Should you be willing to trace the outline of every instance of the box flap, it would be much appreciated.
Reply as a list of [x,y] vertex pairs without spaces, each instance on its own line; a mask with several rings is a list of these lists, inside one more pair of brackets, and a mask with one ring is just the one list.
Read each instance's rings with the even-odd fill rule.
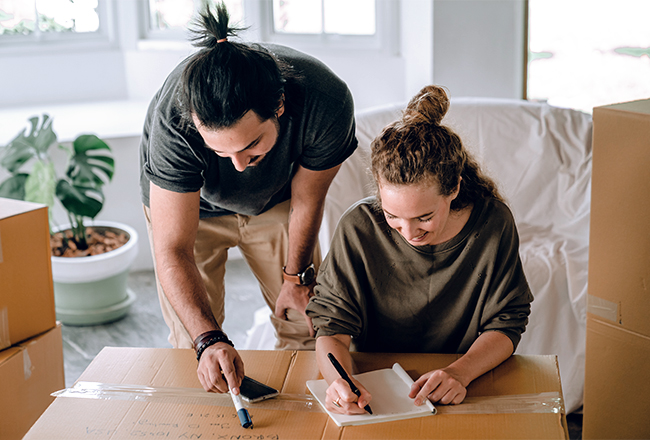
[[[436,405],[439,415],[416,419],[340,428],[330,419],[322,438],[343,439],[364,438],[387,439],[428,439],[434,431],[436,438],[479,438],[490,439],[513,438],[566,438],[568,433],[561,403],[559,412],[546,412],[547,398],[543,393],[561,398],[562,392],[556,356],[513,356],[497,368],[476,379],[468,388],[467,401],[473,399],[478,405],[470,411],[488,412],[484,414],[454,414],[453,411],[462,411],[462,406]],[[461,356],[456,354],[421,354],[361,353],[353,352],[352,357],[359,373],[384,368],[389,368],[398,361],[413,379],[428,371],[445,367]],[[287,376],[287,382],[294,388],[285,388],[293,392],[304,392],[304,379],[321,378],[316,365],[315,353],[308,351],[297,352]],[[495,396],[509,396],[517,408],[510,413],[511,409],[498,405],[504,405],[489,398]]]
[[650,100],[645,99],[643,100],[639,100],[596,107],[594,109],[594,114],[601,111],[602,109],[606,109],[636,113],[650,114]]
[[22,201],[0,197],[0,219],[8,218],[13,216],[38,209],[45,209],[48,207],[44,204]]
[[0,351],[0,369],[4,363],[9,361],[12,357],[17,355],[21,352],[20,348],[16,347],[11,347]]

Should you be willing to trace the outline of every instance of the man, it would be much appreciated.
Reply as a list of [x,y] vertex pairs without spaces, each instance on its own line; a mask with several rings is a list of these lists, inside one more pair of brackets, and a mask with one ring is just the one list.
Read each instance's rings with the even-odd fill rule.
[[170,331],[169,340],[175,348],[195,348],[199,362],[197,374],[205,390],[217,392],[237,391],[244,374],[243,362],[221,328],[224,317],[224,278],[228,247],[238,246],[258,280],[267,304],[274,310],[273,322],[278,336],[277,349],[314,349],[314,333],[310,318],[305,313],[320,260],[317,238],[327,191],[341,164],[356,148],[352,97],[346,85],[318,60],[291,49],[275,45],[253,46],[233,41],[236,30],[228,27],[228,13],[222,4],[214,17],[209,9],[201,15],[194,44],[201,49],[184,61],[171,73],[150,104],[145,123],[141,146],[141,190],[154,258],[162,312]]

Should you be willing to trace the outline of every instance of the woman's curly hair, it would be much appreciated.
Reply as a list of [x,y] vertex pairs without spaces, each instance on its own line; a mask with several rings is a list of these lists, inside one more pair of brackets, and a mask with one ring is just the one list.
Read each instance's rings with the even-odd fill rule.
[[453,130],[441,124],[443,118],[448,111],[450,102],[444,89],[433,84],[425,87],[411,99],[399,120],[387,126],[371,145],[371,170],[376,184],[408,185],[429,182],[438,184],[441,195],[448,196],[454,193],[460,181],[459,195],[451,202],[451,209],[456,211],[460,210],[482,198],[494,198],[503,201],[495,183],[482,172],[478,163],[465,148],[460,138]]

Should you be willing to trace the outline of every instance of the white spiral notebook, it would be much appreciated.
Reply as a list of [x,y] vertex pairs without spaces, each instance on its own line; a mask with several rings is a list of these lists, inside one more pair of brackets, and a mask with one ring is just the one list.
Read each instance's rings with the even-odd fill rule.
[[347,415],[330,412],[325,407],[326,392],[328,385],[324,379],[307,381],[307,387],[324,409],[338,426],[344,426],[368,424],[412,418],[432,415],[437,412],[434,406],[429,400],[423,406],[416,406],[413,399],[408,397],[413,380],[397,362],[392,367],[359,374],[352,376],[357,380],[371,393],[372,397],[370,404],[373,414]]

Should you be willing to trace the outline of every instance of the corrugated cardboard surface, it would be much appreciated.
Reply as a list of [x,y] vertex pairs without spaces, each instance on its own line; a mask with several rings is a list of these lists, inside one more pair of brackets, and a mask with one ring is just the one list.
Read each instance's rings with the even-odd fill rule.
[[[253,431],[241,428],[231,403],[223,404],[223,396],[215,396],[215,404],[166,401],[94,400],[71,397],[58,397],[27,434],[26,439],[149,438],[239,438],[282,439],[369,438],[403,439],[408,438],[567,438],[563,413],[439,415],[418,419],[343,428],[338,428],[316,403],[309,405],[305,395],[305,380],[319,378],[314,352],[268,351],[240,351],[245,363],[247,375],[281,390],[284,398],[295,399],[294,411],[249,405],[254,424]],[[104,348],[78,380],[151,386],[190,389],[201,389],[196,374],[196,361],[192,350],[164,349]],[[562,396],[555,356],[516,356],[471,385],[469,391],[475,395],[535,393],[550,391]],[[375,369],[398,359],[411,374],[446,365],[457,357],[442,355],[391,355],[354,353],[361,371]]]
[[[328,418],[325,438],[346,439],[402,439],[461,438],[504,439],[563,438],[567,437],[565,417],[561,414],[443,414],[440,407],[441,415],[401,421],[340,428]],[[475,397],[525,395],[552,392],[561,392],[557,361],[554,356],[513,356],[497,368],[478,378],[469,386],[467,398]],[[353,358],[359,372],[391,367],[397,361],[413,379],[428,371],[446,367],[461,355],[445,354],[401,354],[353,353]],[[314,352],[298,352],[292,369],[287,378],[288,383],[296,384],[292,392],[304,392],[305,371],[318,375]]]
[[594,108],[594,135],[589,265],[589,293],[587,325],[583,438],[650,438],[650,397],[650,293],[650,132],[650,99]]
[[650,261],[650,100],[594,108],[594,126],[593,149],[592,193],[590,225],[589,274],[589,296],[608,301],[614,310],[617,322],[625,329],[650,336]]
[[588,348],[586,354],[583,439],[650,439],[650,383],[648,371],[650,367],[650,338],[626,330],[615,324],[590,316],[587,321],[587,332]]
[[0,439],[6,440],[21,439],[37,419],[54,399],[50,394],[65,387],[61,329],[60,325],[45,333],[35,337],[19,345],[0,351]]
[[56,323],[51,267],[51,253],[49,241],[48,209],[43,205],[1,198],[0,199],[0,349],[16,344],[55,327]]

